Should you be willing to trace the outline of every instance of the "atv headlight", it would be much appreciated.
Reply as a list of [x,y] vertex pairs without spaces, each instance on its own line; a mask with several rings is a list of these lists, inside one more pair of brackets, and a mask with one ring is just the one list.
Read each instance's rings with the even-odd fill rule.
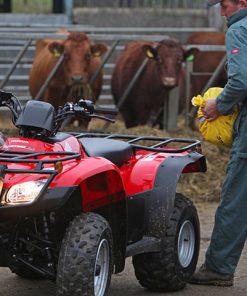
[[33,202],[39,194],[42,189],[47,181],[47,179],[41,179],[43,180],[25,182],[23,183],[17,184],[11,187],[8,191],[5,198],[5,203],[8,204],[24,204]]

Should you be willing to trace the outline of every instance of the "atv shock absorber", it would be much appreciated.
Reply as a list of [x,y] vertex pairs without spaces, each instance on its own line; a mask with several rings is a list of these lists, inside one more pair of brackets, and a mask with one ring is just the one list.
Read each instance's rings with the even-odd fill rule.
[[[44,237],[46,241],[49,241],[50,233],[49,229],[49,225],[48,220],[46,215],[44,214],[42,217],[43,227],[43,231]],[[47,267],[52,269],[54,272],[54,266],[52,253],[49,246],[47,246],[46,245],[45,250],[47,257],[48,260]]]

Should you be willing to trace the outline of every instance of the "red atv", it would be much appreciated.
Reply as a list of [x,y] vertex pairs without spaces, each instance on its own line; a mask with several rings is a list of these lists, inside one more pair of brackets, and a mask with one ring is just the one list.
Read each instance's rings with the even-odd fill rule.
[[94,117],[110,120],[100,114],[111,114],[110,110],[99,110],[89,101],[81,100],[77,103],[67,103],[55,113],[53,106],[48,103],[31,100],[22,108],[17,98],[10,93],[0,91],[0,105],[11,109],[13,124],[19,128],[20,137],[1,138],[0,165],[0,266],[6,266],[19,276],[27,278],[46,278],[57,282],[57,296],[87,295],[100,296],[107,295],[109,290],[111,275],[123,271],[126,257],[132,256],[136,276],[141,286],[154,291],[173,291],[183,288],[195,270],[199,252],[200,236],[199,222],[196,209],[190,200],[175,191],[181,173],[202,172],[206,171],[205,157],[200,153],[200,144],[199,140],[85,133],[70,133],[58,132],[63,122],[71,116],[81,116],[88,121]]

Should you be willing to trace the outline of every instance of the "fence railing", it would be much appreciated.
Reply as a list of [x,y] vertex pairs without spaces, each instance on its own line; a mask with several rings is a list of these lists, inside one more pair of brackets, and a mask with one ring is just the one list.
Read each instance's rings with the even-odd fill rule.
[[[14,93],[24,103],[31,98],[28,87],[28,80],[29,74],[33,60],[35,48],[35,40],[41,38],[66,38],[66,35],[52,33],[57,29],[50,27],[37,27],[33,26],[24,28],[23,26],[9,27],[0,26],[0,80],[1,88]],[[139,28],[135,34],[130,34],[130,32],[126,32],[125,28],[108,28],[102,33],[100,28],[84,27],[85,31],[88,35],[90,39],[96,42],[103,42],[107,44],[109,49],[108,53],[111,52],[103,65],[104,70],[102,91],[98,101],[99,106],[109,107],[113,108],[115,105],[113,101],[110,84],[113,70],[115,65],[115,61],[124,48],[127,43],[133,40],[142,40],[159,41],[168,37],[163,33],[170,33],[167,31],[173,29],[163,28],[164,31],[160,31],[162,28],[153,28],[153,32],[148,32],[143,28]],[[174,88],[174,92],[170,92],[169,105],[163,106],[167,109],[166,126],[167,130],[173,128],[176,124],[177,116],[174,112],[178,105],[178,90]],[[201,51],[225,51],[225,46],[209,45],[184,45],[184,48],[188,49],[195,46]],[[187,72],[186,76],[188,81],[186,91],[187,102],[190,102],[189,93],[187,95],[187,90],[190,90],[190,76],[199,74]],[[72,31],[77,31],[83,28],[76,25],[67,27]],[[182,28],[182,31],[189,31],[193,32],[198,30],[198,28]],[[199,28],[203,31],[215,31],[211,28]],[[132,81],[128,88],[129,92],[135,79],[134,75]],[[124,100],[127,95],[123,92],[120,102]],[[186,111],[186,124],[189,120],[189,113]],[[209,83],[216,77],[213,75],[208,82]],[[218,68],[222,67],[224,60]],[[209,76],[213,73],[205,73]],[[176,28],[176,30],[181,30],[181,28]],[[205,87],[210,87],[208,83]],[[198,73],[201,75],[204,73]]]
[[[39,27],[33,26],[29,27],[20,26],[6,27],[0,25],[0,83],[6,79],[13,63],[24,47],[26,41],[31,39],[33,40],[25,54],[19,62],[6,84],[5,89],[15,92],[18,97],[22,96],[24,100],[30,98],[27,81],[33,59],[35,47],[35,40],[42,38],[66,38],[62,35],[53,33],[56,31],[56,27],[44,26]],[[129,28],[103,28],[85,27],[75,25],[66,27],[70,31],[85,31],[94,42],[104,42],[110,47],[117,40],[122,40],[117,45],[114,53],[109,61],[104,66],[104,83],[101,95],[99,99],[100,104],[105,105],[112,104],[112,97],[110,91],[110,84],[111,76],[117,57],[125,47],[126,44],[132,40],[143,40],[158,41],[163,39],[170,35],[173,30],[185,32],[206,31],[214,31],[214,28],[133,28],[132,32]],[[214,48],[214,50],[218,50],[218,48]]]
[[193,9],[204,8],[206,7],[205,0],[150,0],[103,0],[105,1],[99,0],[74,0],[74,7],[103,7],[136,8],[172,8],[176,9],[180,8],[187,9]]

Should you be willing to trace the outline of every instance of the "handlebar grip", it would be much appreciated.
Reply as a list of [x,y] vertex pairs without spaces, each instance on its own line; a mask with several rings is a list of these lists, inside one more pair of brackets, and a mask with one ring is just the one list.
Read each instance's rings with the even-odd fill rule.
[[7,101],[11,99],[13,95],[12,94],[12,93],[4,91],[5,90],[0,90],[0,101],[3,101],[1,100],[6,101]]
[[110,109],[103,107],[94,107],[94,113],[106,114],[111,115],[117,115],[118,113],[118,109],[108,108]]

